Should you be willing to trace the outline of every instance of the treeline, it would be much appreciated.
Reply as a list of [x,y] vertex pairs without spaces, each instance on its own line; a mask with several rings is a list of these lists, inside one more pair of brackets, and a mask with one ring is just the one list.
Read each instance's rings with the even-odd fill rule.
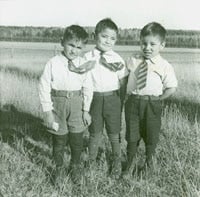
[[[54,27],[37,27],[27,26],[23,27],[13,26],[0,26],[0,40],[3,41],[18,41],[41,42],[60,42],[60,40],[64,31],[64,28]],[[175,47],[196,48],[200,48],[200,31],[184,30],[168,30],[167,39],[167,47]],[[139,37],[140,29],[132,28],[133,29],[129,28],[130,29],[119,29],[119,36],[118,43],[116,44],[125,45],[139,45]],[[94,43],[94,27],[85,27],[86,30],[89,34],[89,43],[92,44]]]

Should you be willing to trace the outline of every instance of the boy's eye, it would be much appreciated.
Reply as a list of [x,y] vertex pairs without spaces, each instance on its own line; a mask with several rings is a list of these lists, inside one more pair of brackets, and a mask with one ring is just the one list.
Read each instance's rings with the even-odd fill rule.
[[104,35],[100,35],[104,38],[108,37],[107,36],[107,35],[102,34]]
[[71,47],[76,48],[81,50],[82,48],[83,47],[77,46],[76,46],[73,44],[67,44]]

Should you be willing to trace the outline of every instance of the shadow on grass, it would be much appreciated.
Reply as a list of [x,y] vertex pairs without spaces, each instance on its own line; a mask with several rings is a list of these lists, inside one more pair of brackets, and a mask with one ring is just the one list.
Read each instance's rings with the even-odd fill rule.
[[12,147],[18,151],[24,153],[29,156],[30,160],[34,162],[35,163],[41,163],[43,162],[41,158],[42,157],[51,158],[51,152],[49,147],[51,146],[52,138],[51,140],[51,135],[47,132],[42,120],[30,114],[18,111],[13,105],[6,105],[1,109],[0,110],[0,133],[1,139],[2,141],[7,143]]
[[[19,111],[15,106],[11,105],[4,105],[0,110],[0,136],[2,141],[7,143],[11,146],[19,151],[23,149],[29,157],[34,163],[42,163],[46,166],[45,162],[45,158],[52,159],[52,134],[47,132],[46,128],[43,124],[43,120],[28,113],[23,112]],[[87,148],[88,142],[88,137],[85,136],[84,141],[84,150],[88,149]],[[69,144],[67,141],[66,146],[66,154],[70,154]]]
[[26,113],[18,111],[17,108],[12,105],[6,105],[1,109],[0,110],[0,123],[1,127],[0,128],[3,141],[12,141],[14,136],[16,136],[20,138],[25,136],[27,135],[31,137],[32,139],[41,141],[47,141],[47,140],[50,136],[45,130],[45,128],[41,119],[33,116],[33,115]]

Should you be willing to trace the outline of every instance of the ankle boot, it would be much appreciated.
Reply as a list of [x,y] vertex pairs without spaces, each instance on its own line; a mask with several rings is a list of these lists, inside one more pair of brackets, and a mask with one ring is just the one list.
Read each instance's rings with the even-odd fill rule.
[[89,160],[94,161],[96,160],[98,154],[100,141],[101,141],[101,134],[95,133],[93,133],[95,134],[91,133],[89,139],[89,143],[88,147],[89,151]]
[[108,134],[109,139],[110,139],[112,149],[112,153],[113,157],[112,155],[113,160],[112,158],[111,177],[112,177],[116,179],[118,179],[120,177],[122,169],[121,160],[121,148],[119,140],[119,134]]
[[111,167],[111,171],[110,176],[115,179],[118,179],[121,175],[122,168],[121,161],[121,157],[120,159],[119,155],[113,155],[113,158]]
[[139,143],[135,142],[129,142],[127,145],[127,162],[126,167],[122,175],[124,177],[122,178],[127,178],[127,177],[132,175],[134,167],[133,165],[134,163],[134,159],[136,155],[137,149],[137,144]]

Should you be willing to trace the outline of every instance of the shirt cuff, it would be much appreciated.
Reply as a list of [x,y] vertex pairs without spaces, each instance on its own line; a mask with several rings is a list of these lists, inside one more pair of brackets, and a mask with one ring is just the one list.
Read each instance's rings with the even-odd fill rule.
[[83,107],[83,111],[89,112],[89,106],[84,105],[86,106]]
[[53,106],[50,104],[42,104],[42,110],[43,112],[52,111],[53,110]]

